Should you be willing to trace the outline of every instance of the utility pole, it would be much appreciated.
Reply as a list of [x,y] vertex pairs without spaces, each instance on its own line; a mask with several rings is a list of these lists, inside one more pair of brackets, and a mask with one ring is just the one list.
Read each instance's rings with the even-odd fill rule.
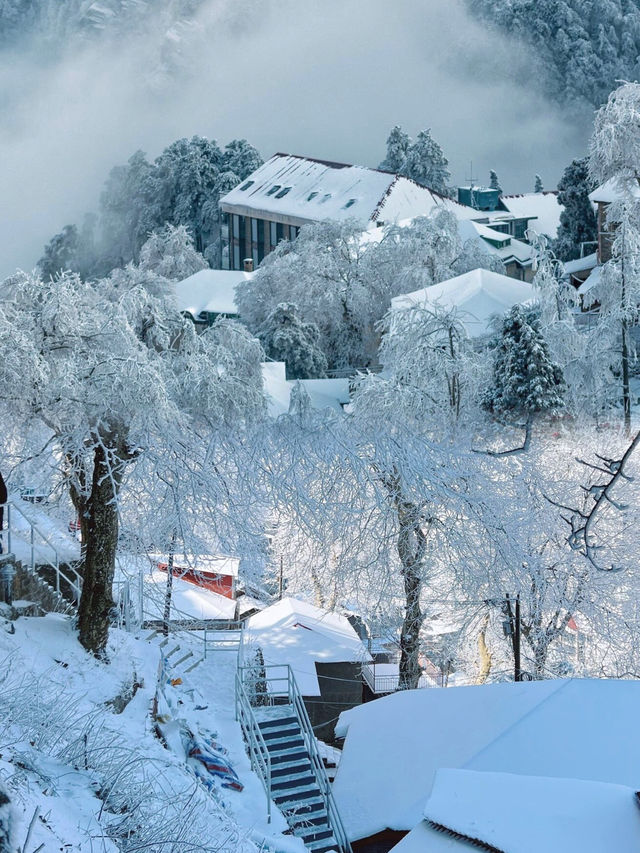
[[279,600],[282,600],[283,594],[283,556],[281,553],[280,557],[279,578]]
[[518,594],[515,599],[515,613],[511,603],[510,595],[507,592],[503,606],[503,611],[507,617],[507,621],[504,626],[506,635],[511,637],[514,656],[514,681],[518,682],[522,681],[521,656],[521,624],[520,601],[520,595]]

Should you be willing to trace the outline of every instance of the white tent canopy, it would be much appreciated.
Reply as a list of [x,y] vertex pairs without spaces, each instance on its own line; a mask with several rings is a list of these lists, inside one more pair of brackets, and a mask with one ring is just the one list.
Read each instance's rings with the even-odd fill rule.
[[536,294],[533,285],[484,269],[476,269],[462,275],[392,299],[391,307],[394,312],[417,306],[433,311],[437,309],[448,311],[455,311],[470,338],[483,337],[491,332],[493,318],[502,316],[516,304],[524,304],[535,300]]

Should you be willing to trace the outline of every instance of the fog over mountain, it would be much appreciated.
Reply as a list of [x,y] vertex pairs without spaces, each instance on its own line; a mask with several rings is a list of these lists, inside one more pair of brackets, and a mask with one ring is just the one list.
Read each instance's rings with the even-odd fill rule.
[[585,151],[592,118],[588,107],[573,113],[548,103],[542,94],[545,71],[525,46],[470,17],[461,0],[405,0],[399,5],[380,0],[332,0],[305,5],[288,0],[158,0],[106,0],[102,3],[0,0],[0,150],[0,224],[4,238],[0,247],[0,275],[35,264],[46,240],[68,222],[80,221],[84,212],[94,209],[107,171],[140,148],[155,156],[175,138],[199,134],[225,141],[244,136],[266,156],[279,150],[375,166],[382,158],[388,129],[398,122],[411,134],[429,126],[449,157],[455,181],[468,178],[472,160],[474,176],[486,181],[490,167],[498,170],[504,191],[531,191],[534,173],[541,173],[547,187],[554,186],[565,164]]

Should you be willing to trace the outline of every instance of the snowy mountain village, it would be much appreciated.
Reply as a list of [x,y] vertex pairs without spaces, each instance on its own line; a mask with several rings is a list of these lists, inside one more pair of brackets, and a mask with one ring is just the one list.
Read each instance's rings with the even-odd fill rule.
[[[93,212],[64,227],[49,210],[45,227],[61,228],[32,259],[2,271],[0,296],[0,853],[305,853],[465,853],[632,853],[640,849],[640,144],[640,83],[609,81],[603,59],[601,87],[589,97],[574,81],[575,102],[590,103],[582,141],[545,190],[542,173],[557,166],[517,155],[530,177],[526,187],[502,138],[483,181],[470,169],[458,182],[434,130],[410,134],[393,125],[377,168],[281,151],[266,159],[244,138],[220,146],[205,134],[178,139],[151,160],[140,149],[109,171]],[[79,56],[136,31],[129,6],[110,2],[92,12],[72,35]],[[164,76],[146,79],[150,110],[171,77],[187,81],[179,53],[166,46]],[[553,6],[577,47],[578,11],[588,4],[596,21],[600,4],[566,0]],[[192,29],[185,2],[171,44],[207,31],[201,4]],[[331,159],[345,148],[325,134],[307,148]],[[273,122],[282,148],[302,137]],[[564,86],[539,95],[568,108]],[[15,21],[19,4],[0,4],[0,20]],[[537,47],[503,21],[496,31]],[[465,157],[476,160],[474,132],[464,136]],[[599,27],[612,52],[618,24]],[[63,26],[50,9],[37,26]],[[502,165],[517,193],[502,191]],[[414,121],[432,121],[422,101]],[[147,3],[129,4],[145,21]]]

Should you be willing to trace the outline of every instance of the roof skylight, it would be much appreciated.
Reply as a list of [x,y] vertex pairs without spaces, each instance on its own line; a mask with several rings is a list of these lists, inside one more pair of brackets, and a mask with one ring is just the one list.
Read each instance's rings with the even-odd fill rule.
[[255,182],[253,180],[249,180],[239,187],[240,192],[241,191],[245,191],[251,187]]
[[316,197],[317,197],[319,193],[318,191],[314,191],[310,193],[307,198],[307,201],[311,201]]
[[288,186],[290,187],[285,187],[278,192],[275,197],[278,199],[282,198],[288,194],[292,188],[292,187]]
[[353,198],[350,198],[344,206],[345,210],[351,207],[356,203],[357,199]]
[[267,196],[271,196],[277,192],[281,189],[281,185],[273,185],[268,191],[266,194]]

